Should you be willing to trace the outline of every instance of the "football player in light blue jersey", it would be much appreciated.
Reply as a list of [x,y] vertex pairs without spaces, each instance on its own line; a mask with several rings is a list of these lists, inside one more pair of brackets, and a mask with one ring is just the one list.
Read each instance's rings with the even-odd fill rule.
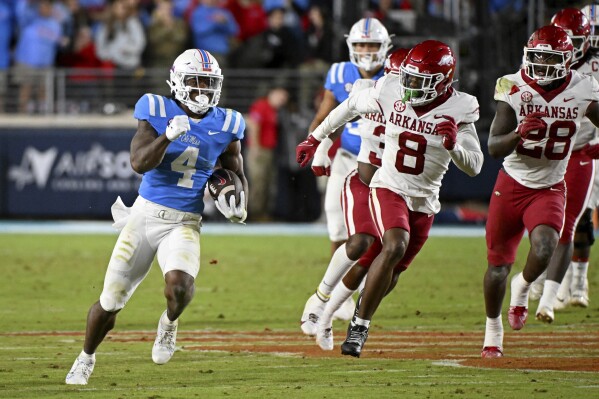
[[160,317],[156,339],[152,351],[152,360],[159,365],[169,361],[175,350],[178,318],[194,296],[194,280],[199,272],[201,214],[204,208],[203,197],[206,184],[214,169],[221,167],[234,171],[242,181],[244,189],[237,205],[234,196],[228,204],[223,195],[216,200],[217,208],[232,222],[243,223],[246,217],[246,204],[247,181],[244,175],[240,141],[243,137],[245,125],[242,115],[236,111],[217,107],[221,91],[223,77],[216,59],[205,50],[185,50],[174,62],[167,82],[171,88],[172,98],[151,94],[143,95],[135,106],[134,116],[138,121],[138,129],[131,142],[131,164],[134,170],[143,175],[138,197],[131,208],[125,207],[119,197],[112,208],[115,226],[122,229],[110,259],[100,299],[89,309],[84,345],[66,378],[66,384],[86,385],[94,367],[96,350],[108,332],[114,327],[117,313],[122,309],[149,271],[155,255],[164,275],[167,308]]
[[[370,79],[377,80],[384,75],[384,64],[387,53],[391,46],[391,39],[385,27],[376,18],[362,18],[352,26],[346,40],[349,50],[350,62],[333,63],[327,75],[323,100],[309,128],[310,133],[321,123],[332,110],[349,97],[354,82],[359,79]],[[349,172],[357,168],[357,157],[361,142],[360,138],[361,118],[345,125],[341,133],[341,144],[331,165],[328,152],[339,134],[332,135],[321,143],[312,163],[312,169],[316,176],[330,175],[327,183],[324,203],[329,238],[331,242],[331,254],[335,254],[336,250],[343,245],[348,238],[341,202],[341,193],[345,178]],[[307,302],[300,320],[303,332],[308,335],[315,335],[316,322],[331,294],[333,287],[329,290],[314,294]],[[355,303],[351,297],[337,313],[336,317],[348,320],[352,317]]]

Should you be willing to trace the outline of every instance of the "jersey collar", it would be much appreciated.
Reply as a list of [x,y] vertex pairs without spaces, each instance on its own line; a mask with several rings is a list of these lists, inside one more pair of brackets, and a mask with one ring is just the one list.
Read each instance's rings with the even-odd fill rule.
[[521,69],[520,72],[521,76],[525,83],[543,97],[547,103],[551,102],[551,101],[565,90],[569,84],[571,80],[572,76],[571,70],[564,79],[564,81],[561,85],[556,88],[552,90],[546,90],[543,86],[539,85],[525,73],[524,69]]

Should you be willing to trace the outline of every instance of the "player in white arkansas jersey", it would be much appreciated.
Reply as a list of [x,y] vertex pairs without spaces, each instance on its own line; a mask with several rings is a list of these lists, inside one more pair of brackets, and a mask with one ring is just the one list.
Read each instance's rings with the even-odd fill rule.
[[[243,137],[245,122],[239,112],[217,107],[221,91],[223,77],[216,59],[205,50],[185,50],[174,62],[168,80],[173,99],[151,94],[143,95],[136,105],[134,115],[138,122],[138,128],[131,142],[131,164],[133,169],[143,175],[138,197],[132,207],[128,208],[118,199],[112,209],[116,225],[122,229],[109,262],[100,299],[89,310],[83,348],[66,377],[66,384],[85,385],[94,369],[96,349],[115,324],[117,314],[126,304],[148,273],[155,257],[163,273],[165,284],[166,309],[159,318],[157,334],[152,351],[152,360],[157,364],[167,363],[175,352],[178,318],[194,296],[195,279],[200,268],[200,228],[204,189],[208,179],[216,166],[229,169],[238,175],[247,193],[247,183],[243,170],[240,141]],[[218,209],[232,222],[242,223],[246,215],[245,195],[241,192],[239,204],[227,203],[223,194],[216,202]]]
[[438,196],[442,178],[451,162],[470,176],[478,174],[482,166],[483,156],[474,123],[480,117],[477,98],[451,88],[456,62],[452,51],[446,44],[428,39],[412,48],[400,67],[399,75],[389,74],[379,80],[374,88],[361,91],[339,105],[307,139],[298,145],[296,152],[298,164],[305,165],[322,139],[355,115],[380,112],[386,118],[385,145],[381,167],[375,173],[370,184],[370,211],[384,249],[371,265],[364,289],[345,341],[341,346],[342,354],[359,357],[367,337],[370,321],[392,281],[394,269],[399,265],[405,270],[425,243],[435,214],[440,208]]
[[[340,103],[348,98],[355,81],[362,79],[378,80],[384,74],[383,66],[387,52],[391,44],[390,37],[385,27],[376,18],[362,18],[352,26],[346,40],[350,55],[350,62],[335,63],[327,75],[323,99],[315,116],[309,127],[310,132],[320,124],[329,112]],[[331,255],[348,239],[340,200],[345,178],[350,171],[357,167],[357,156],[360,146],[360,135],[366,123],[360,119],[341,127],[340,144],[332,163],[327,153],[333,144],[333,140],[325,140],[312,165],[312,169],[316,176],[329,176],[327,181],[324,205],[328,232],[331,243]],[[305,335],[315,335],[316,320],[314,316],[327,300],[330,292],[322,291],[320,299],[311,300],[311,296],[306,303],[300,321],[301,329]],[[344,307],[337,313],[338,317],[347,320],[351,317],[354,304],[353,299],[349,298]]]
[[[592,216],[593,212],[599,205],[599,162],[594,161],[594,178],[590,197],[576,227],[574,237],[574,246],[572,260],[558,291],[554,305],[555,310],[561,309],[569,305],[587,307],[589,303],[588,281],[587,277],[590,255],[590,250],[595,240],[594,235],[594,226]],[[593,76],[599,81],[599,34],[599,5],[590,5],[583,7],[582,12],[588,17],[590,24],[589,38],[590,48],[581,60],[574,66],[581,73]],[[582,121],[580,134],[577,138],[574,150],[578,150],[594,159],[599,159],[599,141],[597,137],[597,128],[586,120]],[[587,146],[582,146],[589,141],[586,139],[595,139]],[[571,184],[568,184],[568,194],[570,194]],[[584,162],[588,160],[580,160],[579,167]],[[572,158],[569,164],[573,164]]]
[[[369,113],[362,115],[360,132],[361,140],[357,167],[346,176],[341,197],[341,202],[348,236],[348,240],[336,250],[316,291],[308,301],[310,305],[305,311],[309,312],[307,319],[302,325],[302,330],[313,329],[316,323],[316,343],[324,350],[333,350],[333,342],[332,321],[337,311],[346,305],[348,299],[358,289],[372,262],[382,248],[375,226],[370,215],[368,202],[369,184],[372,176],[380,166],[384,147],[385,118],[381,113]],[[395,67],[395,74],[407,53],[408,49],[396,49],[387,58],[385,64],[385,74],[391,73]],[[374,86],[374,81],[370,79],[355,80],[350,97],[360,91]],[[324,296],[330,296],[327,301],[320,300]],[[315,158],[321,150],[319,145]],[[312,170],[316,169],[313,161]]]
[[[593,149],[599,146],[589,144],[596,137],[596,128],[586,116],[581,122],[573,143],[573,147],[564,178],[567,188],[565,218],[559,241],[546,271],[533,285],[542,279],[544,285],[536,313],[536,318],[547,323],[554,322],[554,308],[560,309],[566,306],[570,300],[570,290],[572,271],[571,262],[588,261],[588,257],[584,258],[577,256],[573,258],[575,232],[577,224],[582,226],[591,222],[590,215],[586,210],[592,189],[595,169],[593,155]],[[552,25],[557,26],[565,30],[571,38],[574,47],[572,69],[584,75],[593,76],[593,66],[597,68],[598,59],[589,52],[590,42],[589,38],[591,29],[589,21],[582,11],[575,8],[564,8],[554,15],[551,21]],[[574,301],[584,301],[584,294],[578,293],[584,288],[580,288],[575,297]],[[599,78],[599,70],[594,74]],[[583,231],[583,238],[587,238]]]
[[586,115],[595,125],[599,124],[599,85],[595,79],[570,70],[573,51],[572,41],[564,30],[555,26],[544,26],[533,33],[524,49],[523,68],[514,74],[498,78],[495,94],[497,106],[489,137],[489,154],[495,158],[506,157],[491,196],[486,227],[487,255],[488,264],[484,279],[484,293],[486,316],[485,336],[481,356],[485,358],[503,357],[503,328],[501,310],[508,276],[514,263],[518,246],[526,229],[529,233],[530,249],[522,272],[515,275],[511,282],[511,292],[508,322],[513,330],[522,329],[528,317],[528,297],[530,285],[547,267],[558,242],[564,219],[566,194],[564,177],[576,135],[583,119]]

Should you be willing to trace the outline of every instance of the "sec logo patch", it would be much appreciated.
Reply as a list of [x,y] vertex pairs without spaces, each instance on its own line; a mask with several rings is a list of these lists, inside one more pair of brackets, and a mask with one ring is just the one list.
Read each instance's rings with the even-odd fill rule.
[[531,101],[532,101],[533,96],[531,92],[527,91],[524,91],[521,95],[521,99],[522,101],[527,103]]
[[396,112],[403,112],[406,108],[406,104],[402,101],[401,100],[397,100],[394,104],[394,108]]

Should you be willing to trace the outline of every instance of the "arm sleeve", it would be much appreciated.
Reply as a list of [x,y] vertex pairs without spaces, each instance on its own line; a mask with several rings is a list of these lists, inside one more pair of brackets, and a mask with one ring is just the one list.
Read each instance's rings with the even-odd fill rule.
[[320,141],[327,137],[333,132],[346,123],[358,116],[366,113],[381,112],[379,105],[375,97],[376,90],[372,88],[359,91],[344,101],[335,108],[329,114],[317,128],[311,133],[315,138]]
[[482,167],[484,158],[474,124],[470,123],[461,125],[458,131],[458,141],[453,150],[449,151],[452,160],[457,167],[471,177],[479,174]]

